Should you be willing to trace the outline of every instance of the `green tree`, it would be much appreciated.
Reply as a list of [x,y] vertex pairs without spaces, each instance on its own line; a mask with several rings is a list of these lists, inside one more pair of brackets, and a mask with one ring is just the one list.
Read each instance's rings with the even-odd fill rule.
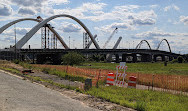
[[178,59],[178,63],[183,63],[184,60],[182,56],[180,56],[176,59]]
[[65,64],[73,66],[75,63],[75,65],[79,65],[85,61],[84,57],[80,54],[79,54],[76,52],[68,52],[70,53],[66,54],[62,57],[62,61],[64,65]]

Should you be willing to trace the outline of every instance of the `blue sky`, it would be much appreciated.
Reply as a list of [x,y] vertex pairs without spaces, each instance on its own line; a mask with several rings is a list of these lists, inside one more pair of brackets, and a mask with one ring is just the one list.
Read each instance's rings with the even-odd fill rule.
[[[162,39],[167,39],[169,42],[173,53],[174,52],[183,54],[188,52],[188,14],[187,10],[188,0],[81,0],[83,1],[75,0],[0,0],[0,27],[14,20],[22,18],[37,18],[35,17],[40,16],[44,19],[54,15],[63,14],[68,14],[78,18],[86,25],[93,35],[97,34],[97,40],[101,49],[108,38],[112,32],[117,26],[118,32],[114,34],[114,35],[110,42],[106,48],[112,48],[114,44],[121,35],[123,38],[118,48],[125,49],[131,48],[135,48],[140,41],[144,39],[148,41],[153,49],[156,49],[157,46]],[[84,30],[79,24],[74,21],[70,19],[64,18],[58,18],[49,22],[55,29],[63,38],[69,46],[69,35],[71,40],[70,48],[83,48],[83,34]],[[14,44],[14,25],[5,31],[0,35],[0,48],[8,47]],[[19,40],[33,27],[38,23],[30,21],[25,21],[16,24],[15,26],[17,31],[17,40]],[[41,48],[41,42],[40,29],[27,43],[23,48],[27,48],[29,44],[32,48]],[[164,41],[159,49],[168,51],[167,44]],[[140,48],[148,48],[145,42]],[[58,48],[63,48],[59,42],[58,44]],[[95,48],[93,44],[90,48]]]

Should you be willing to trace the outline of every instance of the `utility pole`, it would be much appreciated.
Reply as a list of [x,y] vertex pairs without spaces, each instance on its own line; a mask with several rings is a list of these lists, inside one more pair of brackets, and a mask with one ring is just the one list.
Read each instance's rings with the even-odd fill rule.
[[16,25],[14,25],[15,38],[15,59],[17,59],[17,55],[16,44]]
[[70,35],[69,37],[69,49],[70,47]]

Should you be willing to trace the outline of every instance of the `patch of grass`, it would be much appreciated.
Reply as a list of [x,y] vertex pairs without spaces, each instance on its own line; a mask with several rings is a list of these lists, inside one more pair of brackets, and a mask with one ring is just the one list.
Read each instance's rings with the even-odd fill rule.
[[[168,63],[167,67],[166,65],[165,67],[163,62],[158,62],[156,63],[127,63],[125,64],[129,67],[128,68],[127,72],[137,73],[150,74],[161,74],[178,75],[188,75],[188,63]],[[118,63],[86,63],[82,66],[78,66],[78,67],[85,68],[104,69],[113,70],[116,70],[116,66],[120,64]],[[91,66],[87,65],[90,64]]]
[[77,91],[78,92],[82,92],[84,91],[78,88],[79,87],[74,87],[69,85],[65,85],[54,82],[51,80],[46,80],[39,77],[29,76],[31,75],[25,75],[28,77],[33,80],[38,81],[45,82],[55,86],[58,86],[60,88],[64,88]]
[[85,82],[86,78],[79,76],[67,74],[66,72],[61,71],[54,69],[47,68],[43,68],[42,71],[46,73],[58,76],[58,77],[66,79],[66,80],[75,81]]
[[111,87],[104,87],[94,88],[94,87],[88,91],[86,93],[96,97],[102,98],[108,101],[116,103],[121,105],[127,107],[133,108],[140,111],[162,111],[166,110],[173,111],[186,111],[188,108],[188,97],[186,96],[179,95],[175,95],[159,92],[156,91],[140,90],[126,88],[122,88],[113,86]]
[[18,70],[13,68],[1,67],[0,68],[0,69],[13,73],[17,74],[21,74],[22,73]]
[[61,78],[63,78],[67,80],[74,81],[78,81],[83,83],[84,81],[85,83],[86,78],[84,77],[73,75],[66,73],[67,72],[57,70],[53,68],[46,68],[36,67],[26,63],[21,62],[23,63],[21,63],[19,64],[25,68],[39,70],[45,73],[55,75]]

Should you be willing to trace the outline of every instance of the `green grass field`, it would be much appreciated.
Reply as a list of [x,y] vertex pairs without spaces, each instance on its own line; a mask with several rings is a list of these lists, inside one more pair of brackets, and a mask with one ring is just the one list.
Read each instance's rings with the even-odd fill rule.
[[174,95],[161,92],[144,90],[133,89],[117,87],[102,87],[96,88],[94,87],[85,93],[92,95],[96,97],[102,98],[108,101],[109,101],[128,107],[133,108],[139,111],[187,111],[188,109],[188,97],[186,96],[178,95]]
[[[148,74],[162,74],[179,75],[188,75],[188,63],[168,63],[167,66],[164,66],[164,63],[160,62],[161,63],[127,63],[125,64],[129,67],[128,68],[127,72],[139,73]],[[84,63],[83,66],[79,66],[77,67],[88,68],[105,69],[115,70],[116,66],[120,64],[116,63]],[[91,66],[88,65],[90,64]]]

